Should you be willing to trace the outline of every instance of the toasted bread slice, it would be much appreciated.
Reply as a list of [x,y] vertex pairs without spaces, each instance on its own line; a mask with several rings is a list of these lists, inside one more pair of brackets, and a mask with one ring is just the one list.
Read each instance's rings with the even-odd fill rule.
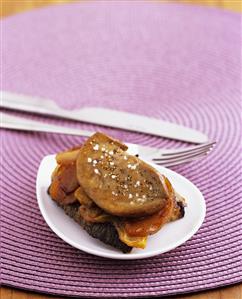
[[94,238],[95,238],[99,240],[108,245],[110,245],[120,250],[124,253],[129,253],[132,249],[132,247],[126,244],[120,240],[118,233],[115,227],[112,223],[108,222],[102,223],[94,223],[85,221],[82,217],[79,211],[81,205],[77,202],[74,203],[66,205],[61,205],[59,204],[61,208],[63,208],[66,214],[72,218],[85,229],[88,234]]
[[84,143],[79,152],[76,163],[77,169],[77,179],[87,195],[101,208],[107,212],[116,216],[135,217],[143,216],[152,214],[162,209],[166,204],[169,194],[163,177],[152,167],[138,158],[130,155],[126,151],[128,147],[124,144],[101,133],[97,133],[92,136]]
[[[82,186],[79,185],[76,175],[76,161],[77,153],[72,149],[56,155],[56,159],[58,164],[52,175],[52,182],[48,190],[50,195],[55,202],[64,209],[67,214],[78,222],[89,234],[105,243],[117,248],[124,252],[130,252],[132,247],[143,248],[145,247],[148,235],[155,233],[167,222],[184,217],[184,199],[174,191],[170,183],[167,178],[162,177],[168,191],[169,195],[165,205],[160,211],[148,216],[136,218],[126,218],[113,216],[106,213],[94,203],[92,199],[86,194]],[[128,148],[115,140],[116,145],[121,147],[124,152]],[[108,141],[105,135],[103,140]]]

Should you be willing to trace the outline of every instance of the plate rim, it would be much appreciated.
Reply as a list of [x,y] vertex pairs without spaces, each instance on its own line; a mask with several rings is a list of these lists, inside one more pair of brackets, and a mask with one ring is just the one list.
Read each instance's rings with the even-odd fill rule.
[[[168,168],[145,161],[157,170],[164,169],[169,172],[174,173],[183,179],[184,179],[194,186],[193,187],[201,196],[200,200],[202,205],[202,209],[201,214],[199,220],[193,228],[192,230],[181,239],[173,244],[172,246],[168,246],[161,250],[157,250],[149,252],[141,252],[137,254],[132,254],[116,253],[107,253],[93,249],[87,247],[74,242],[67,236],[63,233],[52,223],[47,215],[46,210],[44,207],[43,201],[39,187],[39,182],[41,178],[41,170],[43,166],[47,159],[55,159],[56,154],[51,154],[43,157],[39,165],[36,178],[36,195],[39,208],[42,216],[49,227],[55,234],[65,242],[75,248],[84,252],[97,256],[111,259],[124,260],[128,260],[143,259],[153,257],[164,253],[172,250],[182,245],[193,236],[195,235],[202,225],[204,221],[206,214],[206,203],[204,197],[202,193],[195,184],[194,184],[184,176]],[[70,217],[63,212],[66,217]],[[58,206],[55,207],[59,208]]]

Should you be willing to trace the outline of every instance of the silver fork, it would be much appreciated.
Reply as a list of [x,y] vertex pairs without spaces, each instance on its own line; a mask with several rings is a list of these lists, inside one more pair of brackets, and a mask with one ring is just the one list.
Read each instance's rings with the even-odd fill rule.
[[[126,143],[129,148],[128,150],[129,154],[138,155],[144,159],[163,166],[170,167],[177,165],[194,161],[198,159],[207,155],[213,148],[216,142],[211,142],[203,144],[185,148],[179,149],[162,149],[130,143]],[[16,130],[36,132],[43,132],[64,134],[81,136],[88,137],[94,134],[94,132],[72,128],[65,127],[44,123],[42,122],[15,116],[2,112],[0,112],[1,128]]]

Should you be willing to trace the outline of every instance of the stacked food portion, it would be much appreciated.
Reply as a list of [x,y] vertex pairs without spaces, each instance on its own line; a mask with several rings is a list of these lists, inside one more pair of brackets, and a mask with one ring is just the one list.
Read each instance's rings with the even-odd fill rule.
[[52,181],[48,191],[52,199],[71,217],[76,221],[93,237],[126,253],[130,252],[133,247],[140,248],[145,248],[148,236],[157,232],[167,223],[183,217],[184,213],[185,199],[176,193],[168,179],[151,166],[137,157],[128,154],[126,145],[102,133],[96,133],[87,140],[83,145],[56,155],[57,166],[52,175]]

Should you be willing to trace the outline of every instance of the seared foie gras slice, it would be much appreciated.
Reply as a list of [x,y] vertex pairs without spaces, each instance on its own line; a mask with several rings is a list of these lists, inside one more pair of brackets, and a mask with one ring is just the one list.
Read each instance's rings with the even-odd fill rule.
[[101,208],[107,212],[116,216],[137,217],[149,215],[159,211],[165,206],[169,197],[169,191],[167,188],[164,177],[162,176],[152,167],[138,158],[130,155],[126,152],[127,146],[118,141],[107,136],[101,133],[97,133],[92,136],[84,143],[79,152],[76,163],[77,169],[77,179],[87,195]]

